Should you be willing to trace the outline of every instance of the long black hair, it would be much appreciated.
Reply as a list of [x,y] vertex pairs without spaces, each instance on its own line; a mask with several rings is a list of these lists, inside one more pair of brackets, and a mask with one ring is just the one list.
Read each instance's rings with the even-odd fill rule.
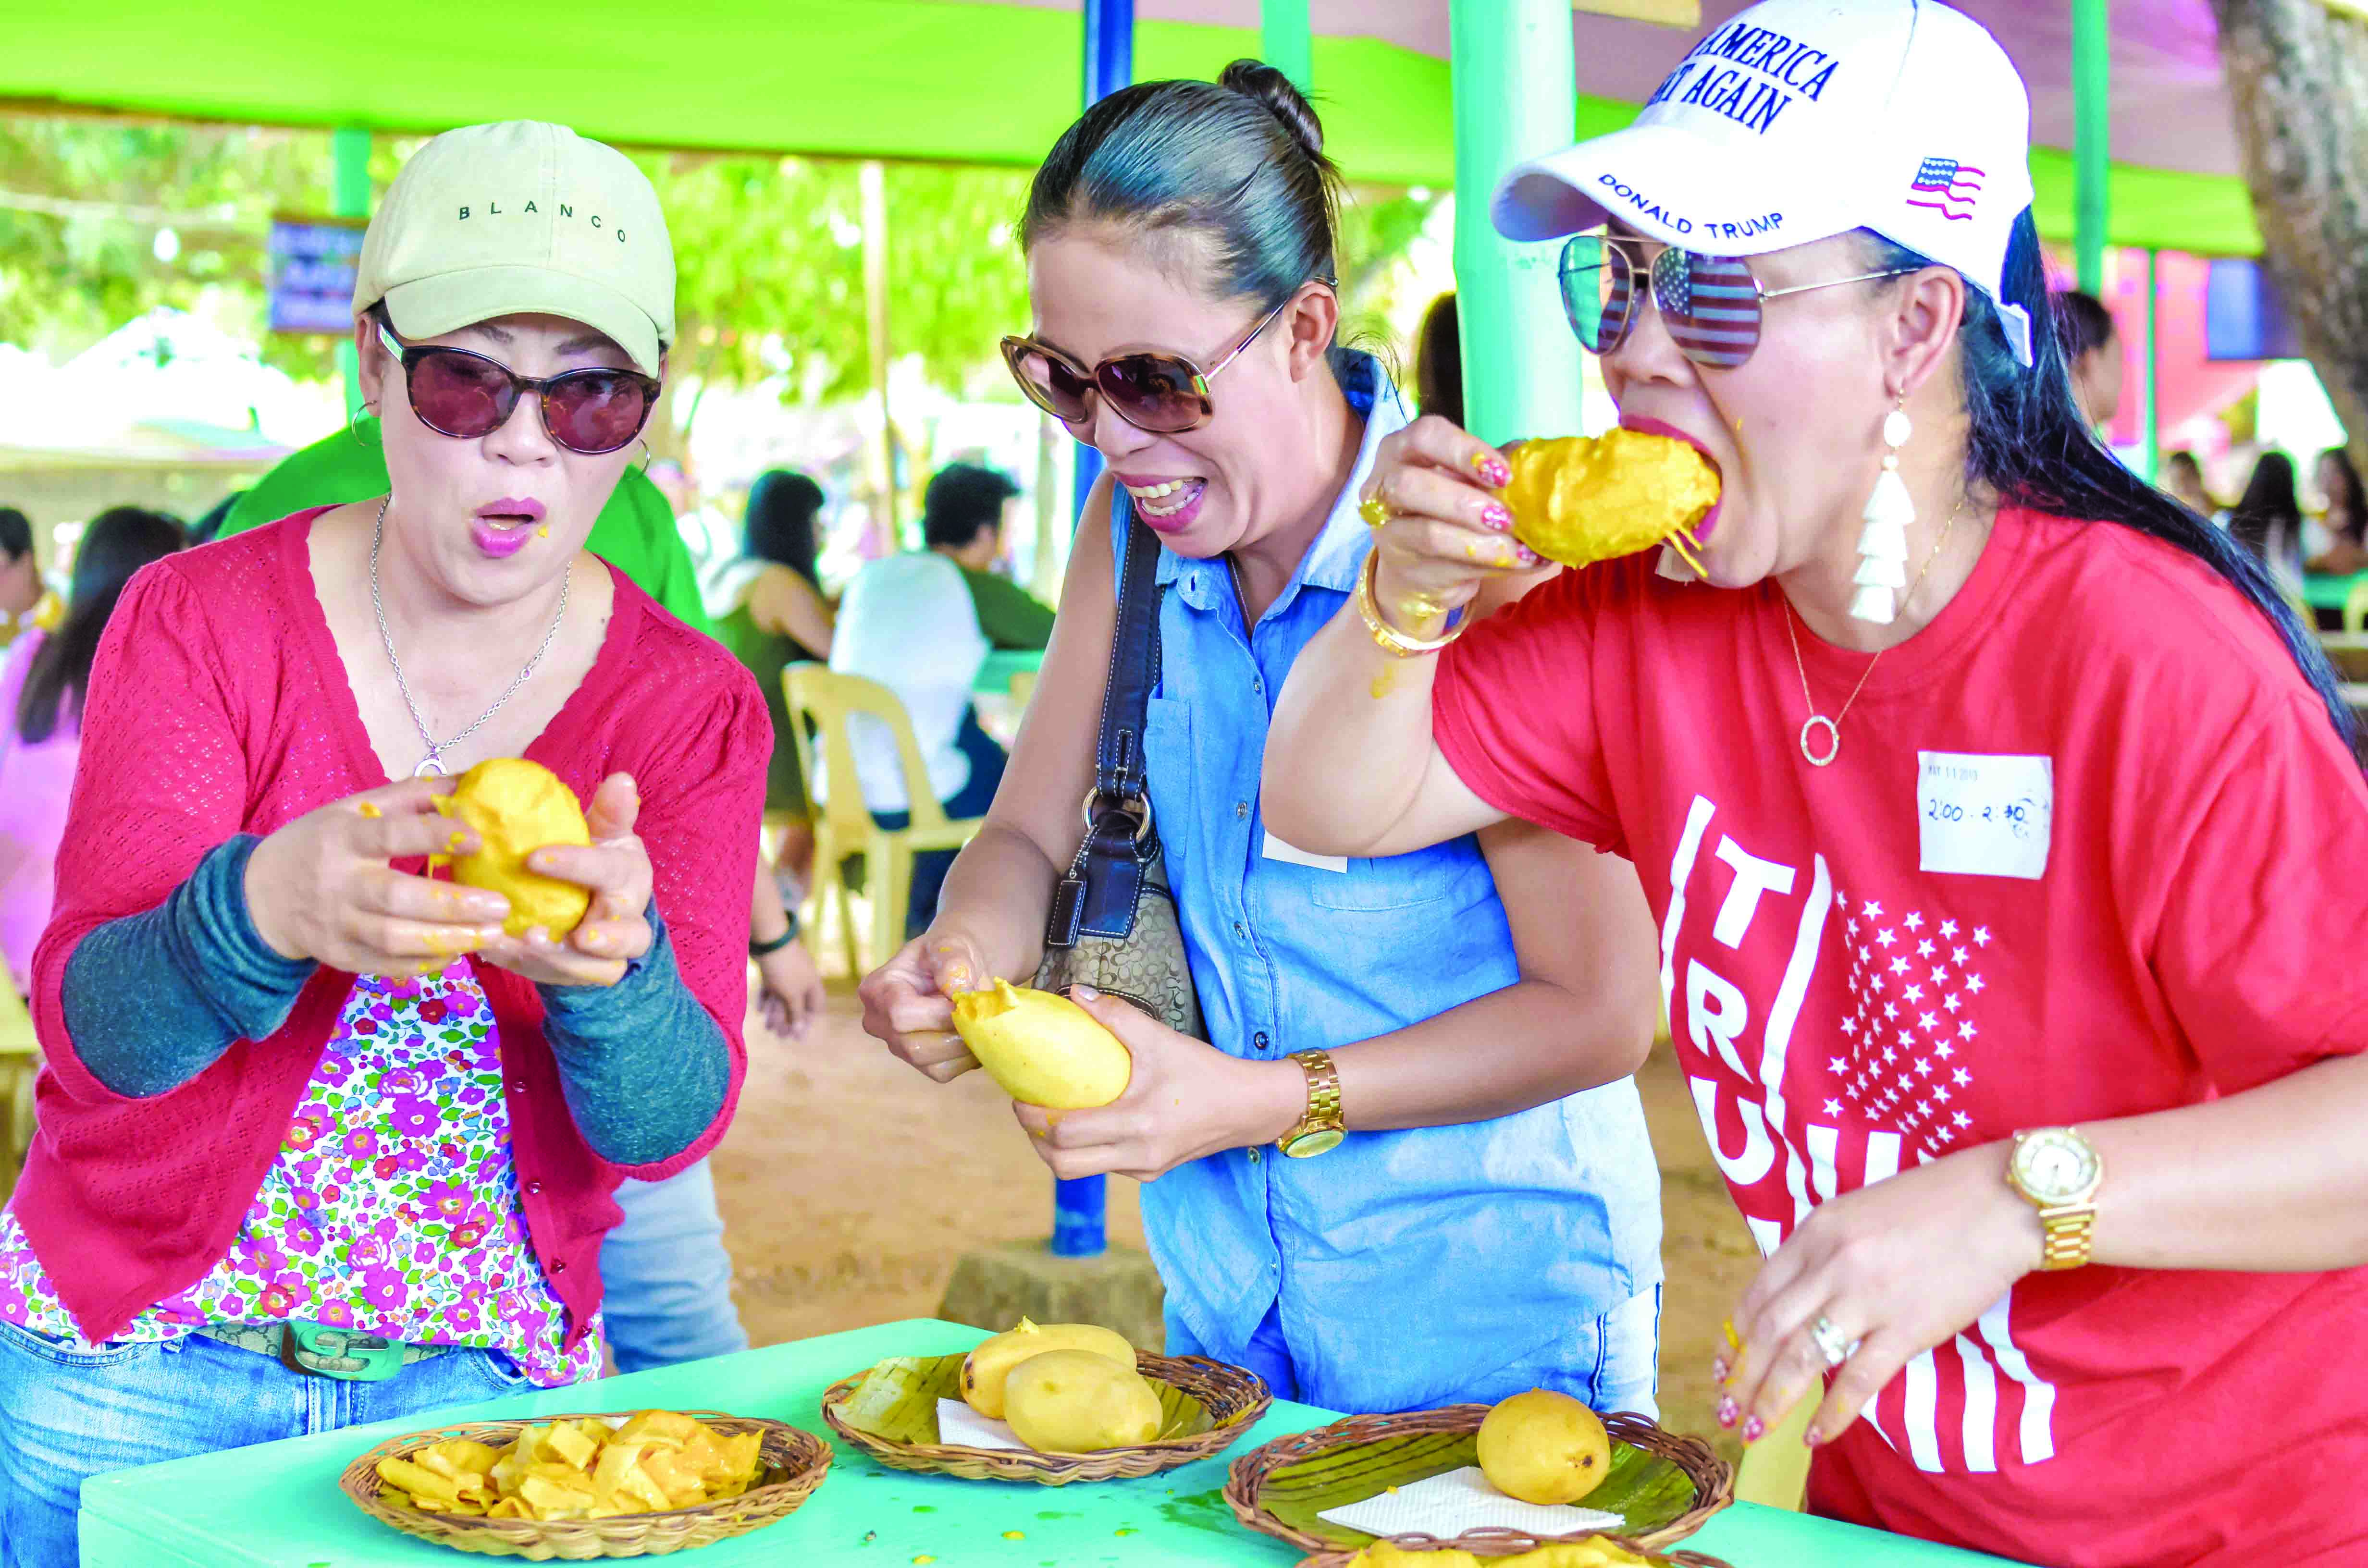
[[2298,569],[2302,554],[2302,519],[2294,463],[2286,453],[2272,449],[2260,454],[2239,500],[2230,513],[2231,535],[2266,563],[2283,559]]
[[[2034,363],[2026,369],[2010,347],[1998,309],[1983,290],[1968,286],[1959,338],[1969,429],[1967,483],[1988,489],[2004,504],[2025,506],[2061,517],[2117,524],[2168,543],[2203,561],[2229,583],[2267,619],[2323,703],[2339,737],[2368,770],[2358,726],[2317,637],[2302,626],[2258,559],[2183,504],[2145,483],[2096,440],[2074,401],[2063,347],[2051,317],[2043,260],[2033,219],[2027,210],[2015,222],[2004,278],[2007,301],[2030,312],[2029,334]],[[1872,251],[1872,270],[1918,269],[1938,264],[1884,236],[1861,231]]]
[[76,725],[81,722],[92,666],[101,637],[126,585],[139,569],[183,548],[187,540],[181,524],[165,515],[126,506],[108,509],[91,522],[76,551],[68,611],[63,623],[36,652],[26,677],[15,720],[18,733],[27,744],[39,744],[51,737],[68,701]]
[[2363,494],[2361,477],[2345,447],[2329,447],[2319,455],[2318,463],[2322,469],[2332,463],[2340,478],[2343,494],[2339,496],[2330,489],[2326,496],[2327,505],[2326,526],[2336,536],[2358,545],[2368,545],[2368,494]]
[[749,491],[744,514],[744,551],[748,557],[783,564],[818,587],[819,516],[826,498],[816,482],[803,473],[776,469],[760,475]]
[[[1247,58],[1229,64],[1217,82],[1170,80],[1133,85],[1098,101],[1061,136],[1032,180],[1019,232],[1023,248],[1073,223],[1113,223],[1155,236],[1197,237],[1209,247],[1205,266],[1194,269],[1212,299],[1247,298],[1260,310],[1276,308],[1310,279],[1336,280],[1340,173],[1324,152],[1321,122],[1307,100],[1279,69]],[[1333,369],[1344,369],[1336,347]]]

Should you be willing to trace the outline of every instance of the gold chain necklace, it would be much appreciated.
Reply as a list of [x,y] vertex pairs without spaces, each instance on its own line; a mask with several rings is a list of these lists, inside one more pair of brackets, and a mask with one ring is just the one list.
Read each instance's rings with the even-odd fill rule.
[[[1805,706],[1810,711],[1800,731],[1799,744],[1804,757],[1813,767],[1828,767],[1838,758],[1841,744],[1839,725],[1867,682],[1886,648],[1876,653],[1836,715],[1829,718],[1816,711],[1793,625],[1798,614],[1779,586],[1779,597],[1784,607],[1785,625],[1801,680]],[[1971,499],[1964,496],[1952,513],[1921,569],[1899,604],[1904,614],[1942,551],[1955,522]],[[1812,747],[1811,736],[1822,725],[1829,743],[1822,756]]]

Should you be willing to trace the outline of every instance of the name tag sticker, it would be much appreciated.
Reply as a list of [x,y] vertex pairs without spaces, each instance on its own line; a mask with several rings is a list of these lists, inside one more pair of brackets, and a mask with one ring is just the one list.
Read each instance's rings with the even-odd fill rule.
[[2045,756],[1981,755],[1919,751],[1917,810],[1920,833],[1920,869],[1930,872],[2041,880],[2047,866],[2054,804],[2052,758]]
[[1349,869],[1347,858],[1318,856],[1298,849],[1268,832],[1264,837],[1262,858],[1297,865],[1318,870],[1344,874]]

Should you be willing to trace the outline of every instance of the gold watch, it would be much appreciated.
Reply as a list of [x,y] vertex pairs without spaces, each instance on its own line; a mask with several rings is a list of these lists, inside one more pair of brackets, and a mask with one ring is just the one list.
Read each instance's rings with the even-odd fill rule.
[[2037,1210],[2044,1233],[2041,1270],[2055,1271],[2081,1267],[2090,1261],[2097,1196],[2104,1177],[2101,1157],[2092,1144],[2073,1127],[2058,1127],[2016,1132],[2005,1174],[2009,1185]]
[[1321,1050],[1293,1053],[1290,1059],[1300,1065],[1307,1078],[1307,1108],[1302,1119],[1277,1141],[1277,1146],[1285,1156],[1305,1158],[1326,1153],[1338,1146],[1345,1137],[1338,1074],[1330,1056]]

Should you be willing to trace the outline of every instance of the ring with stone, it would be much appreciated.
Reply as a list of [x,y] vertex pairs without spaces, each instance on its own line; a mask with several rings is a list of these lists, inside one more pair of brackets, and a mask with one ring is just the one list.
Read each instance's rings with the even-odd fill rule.
[[1386,524],[1394,514],[1386,502],[1378,494],[1361,500],[1358,508],[1360,517],[1371,527],[1379,528]]
[[1819,1315],[1809,1327],[1808,1334],[1829,1370],[1840,1367],[1858,1349],[1859,1342],[1849,1338],[1827,1316]]

